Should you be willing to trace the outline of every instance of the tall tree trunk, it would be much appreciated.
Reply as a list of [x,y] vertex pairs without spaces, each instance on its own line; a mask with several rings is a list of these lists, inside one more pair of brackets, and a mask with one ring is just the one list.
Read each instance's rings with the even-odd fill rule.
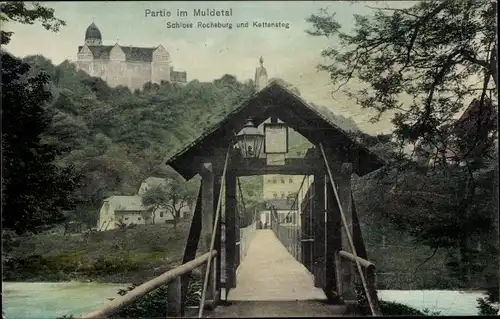
[[173,228],[176,229],[177,222],[176,211],[174,211],[176,210],[172,211],[173,223]]

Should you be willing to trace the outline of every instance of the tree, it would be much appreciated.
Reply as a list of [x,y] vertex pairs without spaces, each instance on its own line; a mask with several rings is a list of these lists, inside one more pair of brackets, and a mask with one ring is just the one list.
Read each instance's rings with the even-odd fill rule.
[[[376,8],[372,16],[354,15],[355,25],[352,32],[344,32],[333,15],[324,10],[307,18],[312,28],[306,32],[313,36],[326,36],[336,45],[323,50],[322,55],[328,62],[319,65],[319,69],[328,72],[334,86],[333,93],[343,89],[345,93],[363,107],[375,110],[378,114],[371,120],[378,121],[383,113],[393,112],[394,135],[401,146],[420,143],[433,146],[434,156],[439,167],[437,172],[425,173],[427,168],[416,165],[410,161],[404,161],[421,173],[400,171],[394,174],[411,185],[410,174],[420,179],[403,198],[421,207],[412,211],[419,214],[399,214],[397,223],[414,232],[418,239],[434,246],[449,245],[459,248],[462,264],[466,263],[468,254],[466,243],[469,232],[482,232],[480,221],[493,221],[495,194],[491,189],[492,182],[480,170],[491,172],[498,170],[486,160],[493,147],[476,150],[477,140],[482,138],[495,139],[496,125],[485,132],[458,135],[454,118],[472,98],[477,98],[480,112],[488,111],[488,92],[497,91],[498,80],[496,23],[497,1],[453,0],[420,2],[408,8]],[[432,181],[434,191],[442,190],[443,200],[425,204],[429,198],[407,195],[428,187],[428,180]],[[459,138],[471,140],[458,142],[460,150],[457,161],[463,160],[465,166],[461,168],[451,167],[447,161],[447,151],[454,152]],[[491,238],[493,230],[489,228],[482,236]],[[461,148],[468,145],[475,149],[468,151]],[[480,165],[470,165],[475,159],[479,159]],[[360,85],[348,86],[355,81]],[[457,230],[452,235],[450,229]]]
[[144,206],[148,207],[148,209],[152,214],[152,223],[155,223],[156,212],[160,209],[164,209],[170,213],[173,219],[174,229],[176,228],[177,220],[180,216],[181,210],[188,206],[192,206],[196,198],[196,192],[192,185],[182,181],[178,178],[173,178],[165,185],[155,185],[145,192],[142,196],[142,202]]
[[[55,32],[59,31],[59,28],[66,25],[65,21],[59,19],[54,16],[54,9],[47,8],[36,2],[32,2],[30,9],[28,3],[19,1],[0,2],[0,20],[2,23],[11,21],[26,24],[33,24],[38,21],[40,21],[45,29]],[[1,30],[1,44],[4,45],[9,43],[13,33]]]
[[[50,126],[52,120],[45,108],[53,97],[48,88],[49,79],[46,73],[30,74],[30,66],[7,53],[1,51],[2,69],[2,218],[4,228],[15,230],[19,235],[28,231],[36,232],[44,228],[61,222],[66,219],[66,212],[73,207],[72,191],[78,186],[79,177],[74,172],[72,166],[62,167],[55,166],[54,159],[65,150],[56,146],[43,143],[42,136]],[[39,20],[46,29],[56,31],[65,22],[54,17],[53,10],[35,3],[31,9],[23,2],[0,2],[1,22],[14,21],[26,24],[32,24]],[[1,30],[1,44],[5,45],[9,42],[13,33]]]
[[[467,99],[478,94],[478,80],[481,104],[485,101],[488,85],[493,85],[496,90],[498,80],[497,65],[496,15],[497,7],[496,1],[454,0],[436,1],[421,1],[408,9],[377,8],[373,16],[354,15],[355,23],[353,34],[342,32],[341,27],[333,15],[323,9],[319,15],[311,15],[307,20],[313,27],[306,32],[314,36],[326,36],[336,45],[323,50],[322,56],[332,63],[319,64],[319,69],[328,72],[335,87],[334,92],[344,88],[348,96],[354,99],[364,108],[377,110],[376,122],[384,112],[392,111],[396,112],[392,119],[398,139],[403,143],[421,141],[434,146],[450,135],[454,116],[465,104]],[[346,85],[353,80],[361,83],[361,88],[350,88]]]
[[3,124],[2,137],[2,214],[3,227],[15,230],[18,234],[28,231],[37,231],[43,226],[48,226],[62,222],[65,218],[65,211],[72,208],[72,192],[77,186],[78,178],[74,174],[72,167],[60,168],[54,164],[54,158],[63,151],[54,146],[41,143],[41,136],[52,123],[43,106],[51,100],[51,93],[46,90],[47,76],[42,73],[34,77],[25,76],[30,68],[19,60],[6,53],[2,53],[2,120]]

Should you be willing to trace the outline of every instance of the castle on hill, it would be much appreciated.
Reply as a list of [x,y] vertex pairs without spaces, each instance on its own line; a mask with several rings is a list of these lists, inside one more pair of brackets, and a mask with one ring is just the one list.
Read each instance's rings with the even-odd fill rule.
[[187,83],[187,76],[186,72],[174,71],[173,66],[171,66],[170,55],[161,44],[156,47],[144,47],[120,46],[117,42],[113,45],[103,45],[101,32],[93,22],[87,29],[85,33],[85,44],[78,47],[77,62],[77,66],[78,70],[82,70],[92,76],[101,78],[105,81],[112,87],[120,85],[126,86],[132,89],[137,89],[142,88],[145,83],[149,82],[158,84],[162,81],[181,83]]

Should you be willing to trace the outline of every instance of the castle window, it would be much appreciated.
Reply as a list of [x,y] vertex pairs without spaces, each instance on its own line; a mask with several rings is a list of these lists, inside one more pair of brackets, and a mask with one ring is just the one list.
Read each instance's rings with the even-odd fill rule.
[[141,219],[141,217],[138,217],[137,220],[140,221]]
[[285,193],[286,192],[282,191],[279,193],[281,194],[281,198],[284,199],[285,197]]
[[277,180],[275,179],[273,179],[273,184],[276,184],[277,182]]
[[273,192],[273,196],[274,198],[278,198],[278,196],[277,192]]
[[289,182],[290,184],[293,183],[293,179],[291,178],[289,178]]
[[160,212],[160,217],[164,217],[164,212]]
[[285,184],[285,179],[283,178],[281,178],[281,183],[284,184]]

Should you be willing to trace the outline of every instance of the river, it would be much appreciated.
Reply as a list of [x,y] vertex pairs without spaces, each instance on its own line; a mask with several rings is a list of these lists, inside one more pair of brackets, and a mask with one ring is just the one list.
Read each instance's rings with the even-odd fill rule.
[[[77,282],[43,283],[3,282],[2,286],[3,300],[3,310],[7,319],[54,319],[65,314],[72,314],[76,317],[103,305],[109,297],[116,297],[119,288],[126,288],[127,284],[83,283]],[[427,308],[432,311],[440,311],[442,315],[451,315],[473,316],[478,314],[476,299],[483,296],[478,292],[466,292],[443,290],[416,290],[412,291],[394,290],[379,290],[379,298],[382,300],[399,302],[420,310]]]

